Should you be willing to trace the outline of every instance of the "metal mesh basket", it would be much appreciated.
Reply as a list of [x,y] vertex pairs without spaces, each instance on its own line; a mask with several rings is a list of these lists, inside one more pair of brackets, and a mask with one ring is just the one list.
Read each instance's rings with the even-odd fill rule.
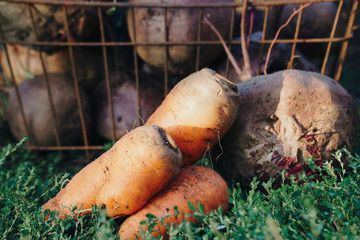
[[[165,54],[165,63],[156,70],[157,85],[164,97],[170,89],[173,79],[181,78],[190,72],[199,70],[202,66],[201,51],[206,45],[211,48],[222,47],[220,39],[202,39],[200,33],[205,24],[203,20],[209,9],[227,9],[230,21],[228,35],[224,37],[225,44],[231,49],[240,44],[240,39],[233,39],[240,30],[239,14],[242,10],[243,2],[211,1],[207,3],[199,1],[174,2],[166,1],[121,2],[105,1],[72,1],[50,0],[0,0],[1,13],[5,10],[5,4],[23,6],[21,11],[8,12],[8,14],[18,14],[19,19],[25,19],[22,23],[26,29],[21,33],[12,32],[9,23],[5,17],[0,14],[0,27],[2,86],[13,86],[17,100],[20,104],[19,110],[26,127],[26,135],[31,136],[29,125],[31,120],[26,118],[19,86],[19,77],[15,70],[20,67],[25,73],[25,77],[33,78],[33,73],[12,55],[14,51],[13,45],[26,46],[25,54],[32,54],[31,62],[37,61],[38,67],[36,74],[41,74],[46,85],[48,97],[51,108],[51,117],[55,127],[53,130],[56,138],[56,144],[48,146],[39,146],[31,142],[26,147],[33,150],[84,150],[88,153],[92,150],[103,150],[103,139],[94,137],[94,132],[89,132],[83,110],[81,93],[79,85],[86,74],[94,68],[100,66],[100,74],[94,78],[105,78],[107,97],[109,104],[108,110],[111,116],[112,140],[117,140],[114,110],[112,99],[112,89],[111,74],[115,71],[127,70],[131,72],[137,93],[137,109],[139,120],[142,120],[141,92],[142,78],[148,78],[141,73],[142,69],[149,66],[138,55],[137,49],[141,47],[163,47]],[[326,1],[294,0],[251,0],[248,5],[247,31],[249,35],[253,29],[258,29],[261,34],[259,38],[251,41],[261,46],[255,58],[264,59],[269,48],[274,44],[287,43],[291,50],[287,60],[287,68],[293,68],[299,46],[309,44],[321,44],[323,51],[317,55],[318,67],[321,73],[329,75],[338,81],[340,78],[349,40],[353,33],[353,26],[359,1],[333,0],[336,9],[332,24],[324,36],[301,36],[301,30],[308,22],[302,22],[304,9],[298,12],[293,18],[292,23],[285,24],[288,28],[293,24],[292,36],[277,35],[278,30],[282,28],[281,15],[282,9],[291,4],[297,4],[295,8],[304,7],[309,3],[315,4]],[[49,78],[50,70],[54,63],[49,60],[60,49],[66,53],[67,59],[59,68],[66,68],[71,77],[73,83],[81,126],[82,141],[74,145],[63,145],[60,137],[59,128],[61,124],[57,118]],[[164,37],[162,41],[149,41],[137,40],[135,18],[138,11],[145,9],[149,14],[156,9],[164,14],[157,17],[163,17],[163,25]],[[169,27],[169,16],[180,9],[190,9],[196,16],[197,21],[194,27],[197,31],[196,38],[186,42],[178,39],[173,39]],[[193,59],[194,63],[187,73],[172,73],[169,63],[172,57],[170,51],[176,46],[191,46],[195,48]],[[98,52],[91,64],[85,63],[86,57],[82,59],[77,57],[78,49],[86,49]],[[123,31],[126,26],[126,21],[131,21],[133,36],[119,36],[117,31]],[[225,74],[228,76],[230,65],[227,59]],[[117,65],[119,61],[129,63],[126,67]],[[254,14],[260,14],[260,21],[256,22]],[[43,6],[48,7],[48,17],[44,13]],[[262,69],[258,68],[257,74],[263,74]],[[1,107],[5,108],[5,101],[1,101]],[[15,47],[15,51],[23,51],[19,49]]]

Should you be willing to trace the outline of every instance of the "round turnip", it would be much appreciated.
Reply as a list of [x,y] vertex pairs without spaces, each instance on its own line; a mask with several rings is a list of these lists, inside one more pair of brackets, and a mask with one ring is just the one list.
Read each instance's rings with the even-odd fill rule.
[[[27,80],[18,85],[18,87],[29,131],[30,143],[41,146],[54,146],[57,144],[55,134],[55,125],[52,118],[52,113],[44,76],[37,76],[36,78]],[[82,139],[82,134],[80,118],[73,81],[65,75],[61,74],[49,74],[48,76],[58,127],[58,131],[61,145],[70,145]],[[22,139],[26,134],[26,129],[15,92],[13,88],[9,90],[9,99],[7,109],[7,116],[11,131],[17,140]],[[89,129],[91,123],[88,113],[88,105],[86,101],[85,93],[81,90],[82,104],[86,126]]]
[[[165,16],[165,10],[162,8],[134,8],[135,17],[132,10],[128,11],[127,21],[130,38],[135,42],[135,33],[137,42],[156,43],[158,44],[166,42]],[[197,34],[200,10],[196,8],[167,8],[167,16],[168,42],[188,42],[197,40]],[[195,45],[176,45],[169,46],[168,69],[171,73],[180,74],[187,74],[195,70],[197,49]],[[215,26],[226,40],[229,35],[230,25],[232,12],[231,8],[205,8],[203,13]],[[166,58],[166,47],[162,46],[137,46],[137,53],[147,63],[163,70]],[[208,64],[223,50],[221,45],[202,45],[200,48],[200,67]],[[219,0],[208,0],[204,1],[196,0],[175,1],[165,0],[130,0],[130,2],[139,4],[142,3],[177,3],[181,4],[194,3],[209,3],[220,2]],[[208,26],[203,25],[201,29],[201,41],[218,41],[217,37]],[[222,2],[231,2],[231,0],[223,0]],[[133,16],[135,21],[133,26]],[[136,30],[134,34],[134,26]]]
[[255,176],[262,180],[266,180],[270,177],[277,176],[279,170],[287,170],[287,177],[291,174],[296,175],[303,171],[311,171],[307,168],[306,160],[313,156],[316,164],[321,165],[322,162],[330,160],[334,151],[346,145],[350,151],[353,145],[356,132],[357,114],[352,98],[342,86],[327,76],[316,73],[297,70],[286,70],[271,74],[254,77],[237,85],[241,99],[237,118],[232,127],[221,141],[222,154],[216,163],[216,167],[227,179],[236,179],[245,183],[250,179]]
[[[161,103],[163,99],[163,94],[159,89],[152,86],[148,83],[140,82],[141,116],[139,112],[137,92],[135,84],[135,80],[130,80],[129,76],[115,74],[110,77],[114,120],[115,126],[115,138],[118,139],[134,128],[142,125]],[[106,81],[101,81],[96,88],[93,96],[95,121],[97,132],[103,137],[109,140],[113,140],[113,132],[112,121],[106,86]]]

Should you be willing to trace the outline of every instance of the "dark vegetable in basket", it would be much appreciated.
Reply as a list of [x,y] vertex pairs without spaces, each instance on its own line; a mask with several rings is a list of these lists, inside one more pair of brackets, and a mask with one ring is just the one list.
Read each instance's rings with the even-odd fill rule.
[[[333,2],[320,2],[318,3],[312,3],[309,7],[304,8],[300,25],[298,38],[329,38],[332,30],[335,18],[337,11],[337,4]],[[298,43],[297,48],[302,52],[310,56],[316,57],[323,56],[325,52],[327,44],[323,43]],[[299,5],[294,4],[290,4],[283,7],[279,22],[279,26],[285,23],[294,10],[299,8]],[[289,25],[282,30],[281,35],[284,38],[293,38],[295,33],[297,21],[297,16],[290,21]],[[340,14],[339,20],[335,36],[338,36],[344,32],[345,28],[345,22],[343,16]]]
[[[55,127],[56,127],[52,119],[52,113],[44,76],[37,76],[36,78],[27,80],[18,85],[19,90],[29,131],[30,142],[40,146],[56,146]],[[58,125],[60,141],[61,145],[66,145],[73,144],[82,139],[82,132],[79,111],[75,91],[73,80],[65,75],[61,74],[48,74],[49,82]],[[8,90],[9,94],[9,99],[7,109],[7,115],[11,131],[17,140],[21,140],[26,134],[26,129],[15,92],[14,88]],[[89,116],[89,112],[88,105],[85,93],[80,90],[84,115],[86,126],[89,130],[91,122]]]
[[[36,42],[36,38],[35,31],[32,24],[31,16],[29,11],[28,4],[22,3],[14,3],[10,1],[2,2],[0,4],[0,17],[5,39],[12,41],[17,41]],[[31,4],[32,13],[36,27],[36,31],[39,41],[67,41],[67,37],[64,25],[64,21],[63,5],[43,4]],[[68,21],[71,40],[82,41],[86,40],[94,36],[96,28],[98,25],[98,19],[97,15],[93,10],[86,7],[79,7],[69,6],[66,7],[67,13],[67,23]],[[56,50],[59,46],[41,46],[41,50],[51,51]],[[34,45],[29,45],[33,48],[37,47]],[[80,2],[85,0],[77,0]]]
[[[284,43],[276,44],[272,49],[267,69],[267,72],[270,73],[278,71],[287,69],[291,56],[292,46]],[[251,39],[248,50],[250,56],[251,66],[253,74],[251,75],[257,75],[258,71],[261,75],[264,71],[266,56],[265,52],[262,54],[262,58],[260,60],[259,58],[261,54],[261,44],[256,42],[261,40],[262,32],[256,32],[252,34]],[[299,52],[295,52],[295,56],[293,64],[293,69],[299,69],[309,71],[317,71],[316,67],[310,62]],[[246,76],[239,77],[235,70],[233,66],[229,65],[229,74],[230,75],[226,76],[226,59],[224,59],[215,69],[219,74],[225,76],[229,79],[234,82],[239,82],[241,77],[243,80]],[[242,54],[241,45],[237,44],[232,46],[231,51],[236,61],[238,66],[243,66],[243,58]],[[240,38],[236,38],[235,41],[240,41]]]
[[[163,92],[159,89],[149,83],[142,81],[140,85],[141,119],[140,116],[140,110],[138,104],[138,95],[135,83],[135,79],[131,79],[127,76],[124,75],[120,76],[115,74],[110,77],[113,109],[115,128],[115,139],[118,139],[124,135],[129,131],[143,124],[162,102],[163,98]],[[94,118],[97,132],[103,137],[109,140],[113,140],[113,131],[111,111],[107,93],[106,82],[104,81],[98,84],[93,95],[94,109]]]
[[221,155],[216,164],[216,168],[229,179],[237,179],[245,182],[255,175],[265,181],[269,176],[277,176],[279,170],[285,169],[287,172],[286,176],[292,174],[296,175],[304,171],[308,174],[312,174],[305,161],[313,156],[316,164],[320,165],[325,161],[330,161],[335,150],[345,146],[350,150],[353,146],[357,122],[357,113],[352,98],[342,86],[331,78],[317,73],[297,70],[286,70],[271,74],[254,77],[237,85],[241,100],[237,118],[233,125],[221,142]]
[[[159,44],[167,41],[165,25],[165,12],[164,8],[134,8],[135,16],[130,8],[127,19],[129,35],[133,41]],[[188,42],[197,40],[197,34],[200,10],[195,8],[167,8],[167,15],[168,42]],[[173,73],[188,74],[195,71],[197,49],[195,45],[174,45],[169,47],[168,66],[168,70]],[[224,38],[228,38],[229,34],[232,11],[231,8],[204,8],[203,15],[208,17],[211,22],[217,27]],[[161,69],[164,69],[166,57],[166,47],[162,46],[137,46],[137,53],[147,63]],[[208,65],[224,49],[219,45],[200,45],[200,68]],[[154,4],[167,3],[181,4],[196,3],[202,3],[231,2],[231,0],[226,0],[222,1],[216,0],[188,0],[184,1],[156,0],[130,0],[131,3],[150,3]],[[203,25],[201,28],[200,37],[201,41],[217,41],[216,35],[212,32],[208,26]],[[133,31],[135,26],[136,32]],[[135,22],[133,23],[133,17]]]

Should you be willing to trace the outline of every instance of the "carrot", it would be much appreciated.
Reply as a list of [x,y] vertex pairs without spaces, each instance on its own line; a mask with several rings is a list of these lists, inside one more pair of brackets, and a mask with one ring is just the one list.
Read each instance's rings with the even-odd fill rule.
[[132,130],[115,143],[113,147],[87,166],[74,176],[72,180],[52,199],[42,206],[45,209],[54,210],[59,211],[61,215],[65,216],[70,213],[73,206],[77,205],[78,209],[82,209],[81,214],[87,213],[91,212],[91,208],[94,204],[106,207],[107,215],[111,217],[127,215],[131,214],[140,209],[152,196],[163,188],[178,173],[182,163],[181,158],[181,153],[172,138],[161,128],[157,126],[143,126]]
[[200,71],[194,73],[179,82],[171,91],[159,107],[149,118],[146,125],[158,125],[162,127],[172,136],[182,153],[184,166],[193,164],[203,156],[206,151],[213,147],[231,126],[236,118],[239,100],[236,86],[210,69],[205,68]]
[[[118,234],[121,239],[136,239],[136,237],[140,238],[140,225],[143,231],[147,231],[145,225],[141,226],[140,222],[147,219],[146,214],[152,214],[158,217],[169,216],[164,218],[164,223],[162,226],[159,222],[154,228],[155,232],[151,233],[155,237],[162,235],[165,239],[169,237],[166,232],[166,226],[171,223],[179,224],[184,220],[198,223],[197,218],[192,217],[188,218],[185,214],[193,214],[193,212],[188,205],[188,201],[196,206],[199,202],[203,205],[205,214],[207,214],[221,206],[225,213],[229,206],[227,191],[228,186],[218,173],[209,168],[201,166],[189,166],[181,169],[179,174],[171,183],[152,198],[149,201],[142,209],[124,221],[119,230]],[[182,214],[176,214],[174,207],[177,206],[179,211]]]

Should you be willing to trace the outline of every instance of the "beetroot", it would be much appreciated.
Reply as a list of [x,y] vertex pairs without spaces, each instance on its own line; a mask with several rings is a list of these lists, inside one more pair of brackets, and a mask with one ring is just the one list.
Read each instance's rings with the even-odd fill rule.
[[330,160],[335,150],[345,145],[350,151],[353,145],[356,132],[357,114],[352,98],[342,86],[327,76],[316,73],[297,70],[286,70],[252,78],[237,85],[240,93],[240,105],[237,118],[232,127],[221,141],[222,154],[216,163],[216,167],[227,179],[235,179],[245,182],[255,176],[263,180],[267,179],[272,176],[277,176],[279,170],[286,169],[288,177],[291,173],[296,175],[303,171],[309,171],[306,165],[306,160],[313,156],[316,164],[320,165],[325,161]]
[[[27,80],[18,85],[19,90],[27,122],[29,129],[30,141],[33,145],[46,146],[56,146],[55,127],[52,119],[52,115],[50,103],[46,86],[43,76],[37,76],[36,78]],[[65,75],[59,74],[49,74],[49,83],[57,119],[60,141],[61,145],[68,145],[73,144],[82,139],[82,134],[80,118],[73,81]],[[15,90],[11,89],[9,92],[9,100],[7,108],[7,116],[11,131],[18,141],[26,135],[26,128],[23,121],[19,105],[16,97]],[[85,94],[81,89],[80,91],[84,115],[87,128],[90,128],[91,122],[88,114],[89,112]]]
[[[298,38],[309,38],[329,38],[333,25],[337,10],[337,5],[333,2],[321,2],[317,3],[313,3],[309,6],[304,9],[300,26]],[[298,49],[305,54],[311,56],[319,57],[319,56],[323,57],[326,49],[327,43],[298,43]],[[293,12],[294,10],[299,8],[299,5],[293,4],[283,6],[279,22],[279,26],[285,23]],[[281,36],[285,38],[293,38],[296,30],[297,17],[295,17],[290,21],[289,25],[284,28],[281,33]],[[335,36],[340,36],[345,29],[345,23],[344,19],[340,14],[337,30]]]
[[[112,100],[116,133],[115,139],[118,139],[124,135],[129,131],[143,124],[162,102],[164,94],[157,88],[147,83],[140,82],[141,109],[142,108],[141,121],[139,118],[140,116],[138,106],[137,89],[136,91],[135,80],[130,80],[129,76],[113,74],[110,79],[111,83]],[[94,113],[95,123],[97,131],[101,136],[109,140],[113,140],[113,133],[111,116],[106,87],[106,82],[102,81],[97,86],[93,95],[93,100],[95,108]]]
[[[267,69],[267,72],[270,73],[281,70],[286,70],[291,57],[292,46],[289,44],[283,44],[276,44],[272,49]],[[251,63],[251,67],[253,72],[253,77],[257,72],[260,65],[260,73],[262,74],[264,70],[266,58],[266,54],[265,52],[260,60],[259,58],[261,51],[261,44],[255,42],[261,40],[262,32],[256,32],[252,34],[250,43],[248,49],[249,54]],[[303,56],[300,52],[295,52],[296,58],[294,57],[293,68],[298,69],[309,71],[317,71],[316,67]],[[237,62],[238,67],[243,65],[243,57],[242,52],[241,45],[237,44],[231,46],[231,52]],[[228,79],[235,82],[246,80],[246,75],[239,77],[237,74],[234,67],[230,64]],[[226,76],[226,58],[215,69],[221,76]],[[240,41],[242,38],[235,38],[234,41]]]

